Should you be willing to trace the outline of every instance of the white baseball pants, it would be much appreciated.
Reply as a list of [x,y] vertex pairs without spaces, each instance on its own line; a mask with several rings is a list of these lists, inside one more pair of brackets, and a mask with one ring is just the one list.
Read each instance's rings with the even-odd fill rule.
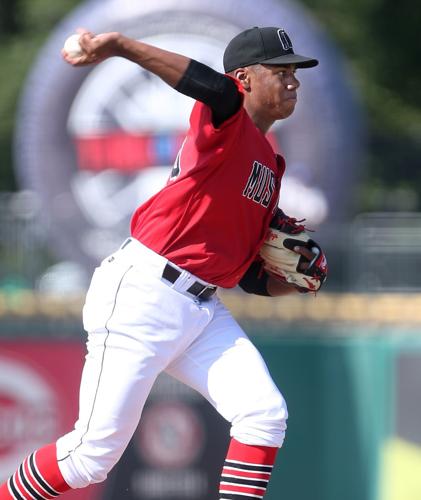
[[260,354],[215,294],[208,301],[200,301],[186,292],[196,278],[184,270],[173,285],[161,277],[167,260],[150,250],[134,239],[129,239],[117,252],[104,260],[94,273],[83,311],[84,326],[88,333],[87,354],[81,382],[79,417],[73,431],[59,439],[57,443],[59,466],[65,481],[73,488],[80,488],[92,483],[103,481],[122,455],[138,424],[145,401],[157,376],[164,371],[201,393],[232,426],[231,435],[242,443],[278,447],[282,446],[286,427],[287,411],[285,401],[272,380]]

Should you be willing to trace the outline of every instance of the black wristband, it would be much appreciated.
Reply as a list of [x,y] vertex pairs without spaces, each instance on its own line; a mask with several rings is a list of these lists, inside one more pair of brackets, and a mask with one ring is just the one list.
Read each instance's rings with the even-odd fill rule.
[[240,281],[239,286],[247,293],[263,296],[270,296],[267,290],[267,284],[269,276],[262,268],[262,261],[254,261],[250,266]]

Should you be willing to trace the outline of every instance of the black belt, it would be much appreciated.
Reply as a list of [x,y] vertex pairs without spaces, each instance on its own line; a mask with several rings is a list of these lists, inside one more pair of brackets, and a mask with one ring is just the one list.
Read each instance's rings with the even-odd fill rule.
[[[207,300],[217,291],[217,286],[205,285],[197,281],[196,280],[187,290],[187,292],[203,300]],[[169,263],[167,263],[162,274],[162,277],[171,283],[175,283],[181,274],[181,271],[174,267]]]

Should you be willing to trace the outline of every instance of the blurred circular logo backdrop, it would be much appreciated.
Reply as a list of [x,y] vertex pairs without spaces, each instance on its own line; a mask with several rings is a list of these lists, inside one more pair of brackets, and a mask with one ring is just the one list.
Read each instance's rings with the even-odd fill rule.
[[5,480],[16,468],[16,463],[28,454],[42,445],[53,440],[57,434],[60,422],[58,404],[53,387],[34,369],[18,361],[0,357],[0,481]]
[[204,429],[198,413],[194,411],[192,407],[181,401],[165,402],[161,401],[150,405],[144,412],[136,440],[137,449],[146,464],[153,467],[172,468],[180,468],[187,467],[193,464],[204,447]]
[[327,221],[339,222],[345,219],[352,207],[353,187],[357,178],[361,139],[359,111],[341,57],[309,14],[295,3],[262,0],[258,3],[252,0],[239,0],[138,0],[87,1],[58,26],[42,50],[30,74],[22,97],[16,132],[16,160],[17,176],[22,187],[36,192],[42,201],[44,222],[49,224],[51,244],[60,258],[74,260],[90,268],[116,248],[128,234],[130,217],[134,209],[162,186],[166,181],[188,126],[188,119],[193,101],[170,88],[159,79],[136,65],[121,58],[113,58],[98,65],[84,68],[72,68],[61,60],[60,51],[64,40],[78,26],[83,26],[94,32],[118,31],[152,44],[193,57],[221,71],[223,50],[230,39],[240,31],[252,26],[277,25],[289,32],[295,51],[320,59],[318,68],[298,71],[301,84],[296,112],[290,119],[273,127],[269,138],[287,159],[287,173],[282,187],[280,204],[287,213],[297,217],[306,217],[313,227]]

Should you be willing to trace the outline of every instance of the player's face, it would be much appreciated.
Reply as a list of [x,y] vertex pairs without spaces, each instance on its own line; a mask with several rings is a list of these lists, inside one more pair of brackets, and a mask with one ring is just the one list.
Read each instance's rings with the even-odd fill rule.
[[286,118],[293,113],[297,100],[297,90],[300,84],[296,77],[296,70],[294,65],[277,66],[275,65],[256,65],[248,68],[250,71],[250,87],[253,106],[256,112],[263,116],[269,121],[274,121]]

